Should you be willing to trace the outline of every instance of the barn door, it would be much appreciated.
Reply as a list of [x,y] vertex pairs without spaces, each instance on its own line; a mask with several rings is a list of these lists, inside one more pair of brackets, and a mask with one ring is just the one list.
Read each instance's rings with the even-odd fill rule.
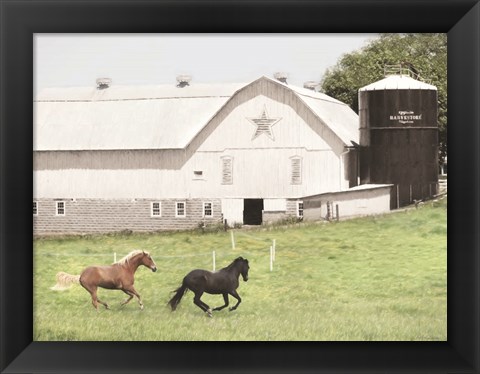
[[262,225],[262,218],[264,206],[264,202],[263,199],[244,199],[243,223],[247,225]]
[[227,198],[222,200],[222,213],[225,220],[227,220],[228,225],[232,227],[237,223],[243,224],[243,210],[244,204],[243,199],[238,198],[236,199]]

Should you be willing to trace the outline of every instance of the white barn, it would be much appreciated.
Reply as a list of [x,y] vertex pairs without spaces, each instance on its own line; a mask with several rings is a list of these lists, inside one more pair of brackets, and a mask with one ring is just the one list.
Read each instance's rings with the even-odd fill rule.
[[[264,76],[248,84],[197,84],[185,81],[173,85],[127,87],[112,85],[107,81],[95,86],[84,88],[54,88],[44,90],[34,102],[34,230],[35,234],[105,232],[126,230],[147,231],[185,229],[224,220],[229,224],[258,224],[289,216],[303,216],[303,197],[346,191],[358,185],[358,153],[355,147],[359,141],[359,120],[355,112],[344,103],[309,89],[296,87]],[[387,197],[380,210],[389,210]],[[364,193],[367,199],[369,188],[363,188]]]

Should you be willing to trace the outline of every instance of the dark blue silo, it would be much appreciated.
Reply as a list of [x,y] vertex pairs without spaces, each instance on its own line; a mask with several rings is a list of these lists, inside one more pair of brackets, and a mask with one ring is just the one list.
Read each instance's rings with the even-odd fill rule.
[[437,120],[438,104],[436,87],[412,78],[408,75],[396,74],[359,89],[359,105],[361,160],[360,174],[362,183],[383,184],[393,184],[391,204],[392,209],[411,204],[416,200],[421,200],[437,194],[438,188],[438,124]]

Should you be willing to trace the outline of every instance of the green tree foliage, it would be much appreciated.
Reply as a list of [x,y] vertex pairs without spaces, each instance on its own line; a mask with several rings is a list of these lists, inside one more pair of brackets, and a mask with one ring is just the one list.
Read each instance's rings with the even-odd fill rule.
[[447,148],[447,34],[437,33],[420,34],[416,32],[407,34],[380,34],[380,37],[369,42],[366,46],[359,50],[342,56],[337,65],[326,71],[321,83],[321,91],[349,105],[358,113],[358,90],[362,87],[384,78],[384,66],[389,65],[397,65],[401,64],[413,66],[420,78],[437,87],[439,104],[438,117],[440,149],[440,162],[446,156]]

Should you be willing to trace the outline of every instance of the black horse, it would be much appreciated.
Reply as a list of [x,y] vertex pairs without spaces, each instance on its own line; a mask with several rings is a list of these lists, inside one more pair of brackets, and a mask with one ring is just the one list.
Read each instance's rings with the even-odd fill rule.
[[206,312],[209,317],[212,317],[212,311],[209,306],[200,299],[204,292],[211,294],[222,294],[224,299],[225,305],[212,309],[215,311],[221,310],[229,305],[228,294],[237,299],[237,303],[229,309],[231,311],[236,310],[241,301],[241,299],[236,290],[239,285],[239,275],[241,274],[244,281],[248,281],[248,275],[249,267],[248,260],[238,256],[230,265],[216,272],[211,272],[206,270],[196,269],[187,274],[184,278],[181,286],[174,291],[175,294],[168,303],[171,307],[172,311],[176,309],[186,291],[189,289],[195,293],[193,301],[199,308]]

